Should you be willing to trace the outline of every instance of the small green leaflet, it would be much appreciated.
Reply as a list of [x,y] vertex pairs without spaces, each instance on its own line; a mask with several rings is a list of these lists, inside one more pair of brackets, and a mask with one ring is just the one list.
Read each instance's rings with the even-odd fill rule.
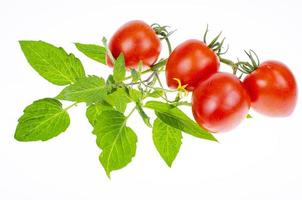
[[247,113],[246,118],[249,119],[253,118],[252,115],[248,114]]
[[87,108],[86,112],[86,116],[88,119],[91,125],[94,125],[95,123],[96,118],[100,115],[102,111],[109,110],[113,110],[113,107],[108,104],[105,102],[100,102],[98,103],[89,105]]
[[138,81],[140,78],[139,73],[133,68],[130,69],[132,79],[132,83],[133,81],[134,83]]
[[154,91],[148,94],[148,97],[157,98],[161,97],[161,95],[162,97],[164,93],[162,89],[155,89]]
[[131,102],[131,100],[128,95],[124,88],[118,88],[117,90],[110,94],[106,96],[105,100],[111,105],[118,111],[122,113],[124,112],[127,106],[127,104]]
[[140,115],[144,122],[148,127],[152,127],[151,122],[150,124],[150,119],[147,115],[143,109],[141,103],[142,105],[142,92],[138,90],[131,88],[127,88],[129,96],[136,104],[136,109]]
[[143,68],[143,61],[141,60],[138,64],[138,76],[141,77]]
[[101,101],[106,95],[107,94],[106,87],[104,79],[96,76],[91,76],[87,77],[78,79],[78,81],[73,84],[68,86],[61,91],[61,92],[56,98],[58,99],[72,101],[78,102],[95,103]]
[[145,112],[142,107],[139,103],[136,103],[136,108],[141,117],[146,125],[151,128],[152,126],[150,122],[150,118]]
[[155,101],[150,101],[146,103],[145,107],[155,110],[155,112],[158,118],[159,118],[165,123],[175,128],[185,132],[193,136],[204,139],[215,141],[217,141],[217,139],[210,133],[204,129],[202,128],[187,116],[186,114],[176,107],[170,105],[166,103]]
[[115,82],[112,75],[111,74],[107,77],[106,81],[107,93],[111,93],[116,89]]
[[134,101],[140,103],[140,102],[142,98],[142,92],[138,90],[131,88],[127,88],[129,95],[130,98]]
[[176,107],[174,106],[163,102],[155,101],[148,101],[145,105],[146,108],[149,108],[154,110],[158,112],[167,112],[172,109]]
[[113,75],[114,80],[117,82],[121,82],[125,79],[126,71],[125,62],[123,54],[121,53],[116,60],[114,64]]
[[93,132],[97,137],[97,142],[98,146],[102,149],[99,159],[105,170],[108,177],[110,177],[110,172],[124,167],[130,162],[135,155],[136,151],[136,147],[137,137],[131,128],[126,126],[126,122],[127,118],[121,113],[117,111],[112,110],[103,111],[96,119],[94,128]]
[[88,57],[96,61],[106,65],[106,49],[103,47],[98,45],[90,44],[75,43],[76,46],[79,51],[80,51]]
[[157,118],[154,123],[153,128],[153,142],[161,156],[169,167],[171,167],[173,162],[177,155],[179,151],[180,147],[182,143],[181,141],[182,137],[181,132],[180,130],[172,127],[163,122],[158,118]]
[[34,69],[44,78],[50,82],[57,85],[67,85],[75,82],[77,79],[85,76],[85,72],[83,67],[81,61],[72,54],[67,54],[63,48],[59,48],[45,42],[41,41],[19,41],[22,50],[27,60]]
[[62,104],[58,100],[49,98],[38,100],[34,102],[30,105],[25,108],[24,113],[19,119],[17,127],[15,133],[15,139],[19,141],[39,141],[37,140],[45,141],[50,139],[56,136],[65,131],[68,127],[70,123],[70,119],[68,114],[66,110],[62,109]]
[[108,85],[116,83],[115,82],[113,77],[114,76],[110,74],[107,78],[106,81],[107,86]]

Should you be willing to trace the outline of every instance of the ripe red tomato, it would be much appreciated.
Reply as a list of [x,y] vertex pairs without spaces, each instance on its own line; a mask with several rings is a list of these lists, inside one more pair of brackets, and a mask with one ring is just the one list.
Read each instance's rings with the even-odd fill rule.
[[[149,25],[142,21],[137,20],[131,21],[125,24],[118,29],[112,37],[110,41],[108,46],[112,53],[114,58],[117,58],[122,52],[125,59],[125,63],[127,68],[133,67],[137,67],[138,63],[142,61],[144,66],[150,66],[155,63],[160,53],[161,49],[161,43],[155,32]],[[107,56],[106,60],[108,65],[112,67],[112,64],[108,56]]]
[[192,39],[184,42],[176,47],[168,59],[166,67],[166,77],[168,86],[172,88],[177,88],[178,82],[174,79],[176,78],[180,80],[182,85],[187,85],[186,90],[192,91],[197,85],[201,81],[206,79],[218,71],[220,63],[218,58],[216,54],[204,43],[198,40]]
[[244,86],[248,92],[251,99],[252,108],[261,113],[270,116],[278,117],[287,116],[292,113],[295,107],[297,100],[297,85],[295,79],[293,75],[286,65],[277,61],[266,61],[259,65],[257,69],[250,74],[246,76],[243,82]]
[[250,100],[248,95],[239,79],[235,76],[228,73],[224,73],[220,72],[213,75],[209,78],[199,84],[193,92],[192,101],[192,111],[195,119],[200,126],[212,132],[223,132],[231,130],[235,127],[244,119],[248,112],[250,105]]

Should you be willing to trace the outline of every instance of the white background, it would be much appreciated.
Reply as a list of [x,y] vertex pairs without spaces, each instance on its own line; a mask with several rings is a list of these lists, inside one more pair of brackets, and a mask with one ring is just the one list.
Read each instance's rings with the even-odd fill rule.
[[301,37],[302,6],[298,0],[274,0],[268,1],[252,0],[194,1],[186,0],[182,2],[172,1],[117,1],[110,0],[106,1],[26,0],[0,0],[0,64],[1,68],[0,89],[0,200],[17,200],[105,199],[195,199],[218,200],[224,199],[237,200],[252,200],[259,199],[272,200],[283,199],[298,200],[302,199],[302,134],[301,127],[302,111],[299,102],[293,115],[287,118],[267,118],[251,111],[254,118],[243,122],[239,127],[230,132],[218,135],[219,144],[198,139],[184,135],[182,148],[171,169],[166,166],[152,144],[151,130],[145,127],[136,114],[128,124],[138,133],[138,143],[137,154],[132,163],[123,169],[112,173],[112,181],[107,178],[98,160],[99,150],[95,144],[95,138],[91,133],[92,129],[85,117],[85,106],[81,105],[70,110],[71,124],[67,132],[47,142],[22,143],[15,141],[13,137],[18,118],[22,113],[23,108],[36,99],[54,96],[62,89],[49,83],[39,76],[27,63],[18,45],[18,41],[23,39],[42,40],[64,47],[68,52],[73,52],[80,58],[89,74],[108,75],[109,69],[85,57],[73,47],[73,42],[92,43],[100,44],[103,36],[109,37],[122,24],[132,19],[141,19],[150,24],[154,22],[169,25],[178,30],[171,39],[175,45],[189,38],[200,38],[208,22],[212,36],[222,30],[230,46],[230,57],[234,59],[238,56],[243,57],[242,50],[252,48],[259,54],[261,59],[277,59],[287,64],[296,75],[298,83],[302,88]]

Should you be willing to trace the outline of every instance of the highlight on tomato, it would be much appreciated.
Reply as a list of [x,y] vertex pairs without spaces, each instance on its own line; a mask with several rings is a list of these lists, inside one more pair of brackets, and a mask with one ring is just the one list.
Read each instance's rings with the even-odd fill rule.
[[245,118],[248,113],[250,106],[250,99],[240,80],[234,75],[229,73],[220,72],[216,73],[206,80],[202,82],[200,82],[193,92],[192,99],[192,109],[193,115],[197,123],[202,127],[213,133],[221,132],[225,132],[230,130],[234,128]]
[[[127,23],[123,25],[114,33],[109,42],[108,46],[110,51],[111,51],[112,55],[115,59],[122,53],[124,54],[126,68],[136,68],[141,61],[144,66],[149,67],[155,63],[158,58],[161,51],[161,43],[159,38],[154,30],[149,25],[142,21],[138,20],[134,20]],[[109,66],[113,66],[112,62],[107,54],[106,61]]]

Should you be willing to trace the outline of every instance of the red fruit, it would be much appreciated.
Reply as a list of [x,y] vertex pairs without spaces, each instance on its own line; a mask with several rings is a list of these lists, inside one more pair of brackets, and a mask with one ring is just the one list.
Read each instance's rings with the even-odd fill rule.
[[204,43],[198,40],[192,39],[184,42],[176,47],[170,56],[167,62],[166,69],[166,77],[168,86],[172,88],[177,88],[178,83],[175,78],[180,80],[182,85],[187,85],[186,90],[192,91],[197,85],[201,81],[206,79],[218,71],[220,63],[218,58],[216,54]]
[[227,73],[216,73],[206,80],[200,83],[193,92],[192,101],[192,109],[194,117],[198,124],[202,127],[212,132],[223,132],[228,131],[232,129],[238,125],[246,116],[248,112],[250,105],[250,100],[248,95],[239,79],[235,76],[231,74]]
[[244,86],[248,92],[250,97],[251,101],[252,108],[261,113],[269,116],[276,117],[281,117],[290,115],[293,111],[295,107],[297,100],[297,86],[296,81],[292,73],[286,65],[280,62],[276,61],[266,61],[259,65],[257,69],[250,74],[246,76],[243,82]]
[[[114,58],[116,58],[122,53],[123,53],[125,60],[126,67],[129,68],[131,67],[136,68],[141,60],[144,66],[150,66],[156,62],[160,53],[161,49],[161,45],[160,40],[157,36],[155,32],[149,25],[142,21],[134,20],[136,21],[131,21],[127,23],[122,26],[115,32],[110,41],[108,46],[113,55]],[[107,56],[106,60],[108,65],[112,67],[112,64],[108,56]]]

